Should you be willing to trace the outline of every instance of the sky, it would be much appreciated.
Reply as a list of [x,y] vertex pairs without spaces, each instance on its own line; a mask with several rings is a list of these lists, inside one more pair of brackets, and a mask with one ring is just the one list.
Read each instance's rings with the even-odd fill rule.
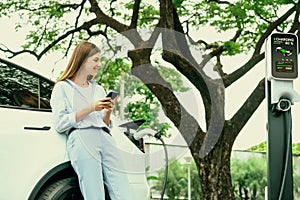
[[[230,118],[239,108],[256,86],[259,81],[265,76],[265,64],[263,60],[262,62],[230,87],[226,89],[225,96],[225,105],[226,119]],[[239,135],[234,145],[234,149],[245,149],[266,140],[267,136],[266,126],[267,122],[267,113],[266,102],[264,101],[248,122]],[[45,57],[38,61],[32,56],[28,54],[24,54],[11,60],[22,66],[39,73],[53,80],[55,80],[61,70],[63,70],[66,65],[67,61],[66,59],[57,61],[57,58],[59,58],[60,54],[52,54]],[[25,36],[23,31],[16,32],[14,29],[15,18],[0,18],[0,24],[6,28],[1,28],[0,35],[0,43],[6,44],[10,48],[14,50],[20,50],[20,46],[24,43]],[[201,104],[198,103],[199,94],[192,90],[187,93],[178,94],[178,98],[183,102],[186,108],[191,114],[197,118],[201,118]],[[236,66],[241,66],[248,60],[250,55],[243,55],[235,57],[228,57],[223,60],[224,69],[228,73],[232,72]],[[300,142],[300,124],[298,123],[300,115],[300,102],[296,103],[292,106],[293,122],[293,142]],[[225,35],[219,35],[214,32],[216,31],[207,29],[198,36],[208,41],[212,41],[219,37],[228,37]],[[293,82],[295,90],[300,94],[300,78]],[[194,105],[198,105],[196,109]],[[188,81],[185,83],[189,85]]]

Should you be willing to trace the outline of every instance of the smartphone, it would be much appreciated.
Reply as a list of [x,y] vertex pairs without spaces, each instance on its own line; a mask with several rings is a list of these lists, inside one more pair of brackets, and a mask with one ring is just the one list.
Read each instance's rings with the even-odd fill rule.
[[106,97],[111,97],[111,99],[114,99],[118,94],[118,93],[114,91],[110,91],[107,95]]

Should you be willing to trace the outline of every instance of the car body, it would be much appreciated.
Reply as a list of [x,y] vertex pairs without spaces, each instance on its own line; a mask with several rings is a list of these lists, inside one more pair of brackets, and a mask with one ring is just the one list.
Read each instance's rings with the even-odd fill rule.
[[[22,200],[27,199],[31,200],[40,199],[72,199],[71,197],[81,198],[76,174],[71,166],[66,150],[66,142],[67,138],[65,134],[60,134],[55,131],[52,124],[52,114],[49,106],[49,102],[54,82],[29,70],[0,57],[0,115],[1,119],[0,130],[0,187],[0,200]],[[131,141],[118,126],[114,126],[112,132],[116,140],[117,145],[123,150],[122,156],[126,162],[125,163],[130,184],[130,188],[133,200],[149,199],[149,189],[145,174],[145,154],[134,144]],[[25,97],[31,96],[35,98],[30,102],[26,102]],[[115,124],[120,123],[116,117]]]

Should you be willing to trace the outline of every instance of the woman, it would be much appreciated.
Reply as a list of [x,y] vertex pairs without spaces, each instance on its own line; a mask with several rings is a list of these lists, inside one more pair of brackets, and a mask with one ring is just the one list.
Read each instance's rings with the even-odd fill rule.
[[68,134],[67,149],[70,160],[73,167],[78,176],[81,191],[85,200],[105,200],[104,184],[106,184],[111,200],[130,200],[129,195],[128,182],[126,174],[122,170],[122,163],[116,146],[110,131],[112,124],[110,118],[112,112],[114,108],[115,100],[105,97],[105,92],[103,88],[91,79],[96,75],[98,70],[101,66],[100,61],[100,48],[89,42],[83,41],[76,47],[66,68],[54,87],[50,101],[54,118],[54,124],[57,132],[62,133],[64,132]]

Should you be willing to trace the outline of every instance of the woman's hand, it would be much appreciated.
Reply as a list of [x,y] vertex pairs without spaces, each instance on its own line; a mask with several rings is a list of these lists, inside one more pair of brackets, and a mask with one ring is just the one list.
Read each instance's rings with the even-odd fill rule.
[[105,115],[104,115],[103,119],[107,125],[108,124],[109,124],[110,119],[110,115],[113,110],[115,107],[116,97],[113,101],[110,97],[105,97],[107,98],[100,99],[90,106],[87,107],[77,112],[76,113],[76,122],[78,122],[82,120],[89,114],[94,111],[100,111],[104,109],[106,109]]
[[106,98],[98,100],[96,103],[97,107],[96,105],[97,109],[103,110],[101,109],[106,109],[106,113],[105,111],[103,118],[104,123],[108,126],[110,125],[110,116],[112,112],[115,107],[115,102],[116,104],[117,97],[113,99],[109,98],[111,97],[106,97]]
[[110,112],[115,108],[115,106],[116,98],[112,100],[110,97],[105,97],[107,98],[100,99],[95,102],[94,107],[95,111],[100,111],[104,109],[105,109]]

